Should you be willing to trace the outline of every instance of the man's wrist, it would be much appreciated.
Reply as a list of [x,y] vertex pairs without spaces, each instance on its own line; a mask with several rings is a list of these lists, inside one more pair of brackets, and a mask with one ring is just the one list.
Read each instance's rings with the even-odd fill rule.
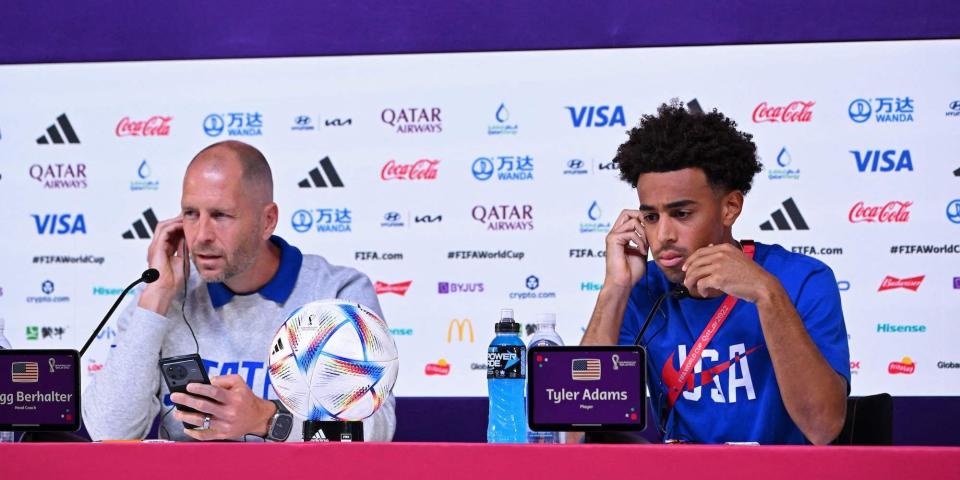
[[277,406],[272,401],[260,399],[258,403],[259,403],[261,414],[259,415],[257,424],[260,425],[259,430],[249,433],[265,438],[269,432],[270,423],[277,411]]
[[159,292],[154,291],[148,288],[143,291],[139,299],[138,304],[139,307],[156,313],[162,316],[166,316],[172,303],[172,297]]

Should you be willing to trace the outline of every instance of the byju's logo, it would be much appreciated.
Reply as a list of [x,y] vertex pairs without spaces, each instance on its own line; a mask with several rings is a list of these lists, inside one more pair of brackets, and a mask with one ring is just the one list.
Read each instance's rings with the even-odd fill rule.
[[294,212],[291,219],[292,228],[299,233],[304,233],[309,231],[315,227],[316,232],[321,233],[344,233],[352,231],[352,212],[346,208],[317,208],[319,209],[309,210],[301,209]]
[[619,105],[613,106],[605,105],[597,106],[590,105],[586,106],[566,106],[571,118],[572,124],[574,128],[591,127],[602,127],[625,126],[625,117],[623,107]]
[[51,214],[31,214],[39,235],[64,235],[85,234],[87,233],[84,214],[56,213]]
[[518,132],[518,124],[509,124],[510,117],[510,113],[504,103],[501,103],[495,113],[496,124],[488,126],[488,135],[516,135]]
[[437,107],[427,108],[412,107],[412,108],[393,109],[391,108],[384,109],[381,113],[381,118],[382,122],[394,128],[395,133],[404,133],[408,134],[425,133],[442,133],[441,109]]
[[151,168],[145,159],[143,159],[137,169],[137,177],[140,179],[130,182],[130,191],[156,191],[159,187],[159,181],[155,180],[151,180],[152,172]]
[[[783,208],[775,211],[771,213],[773,224],[769,220],[764,222],[760,225],[760,229],[764,231],[781,230],[810,230],[804,218],[801,214],[796,204],[792,198],[789,198],[782,203]],[[793,227],[787,219],[788,215],[793,224]],[[786,217],[784,214],[786,211]]]
[[383,219],[381,223],[381,227],[388,228],[404,227],[405,223],[403,220],[403,216],[398,212],[392,211],[384,214]]
[[488,206],[478,205],[473,207],[471,214],[473,219],[485,225],[487,230],[496,231],[525,230],[533,230],[534,226],[532,210],[532,205],[494,205]]
[[66,114],[61,114],[56,119],[57,123],[49,126],[46,130],[46,134],[41,136],[36,139],[36,143],[41,145],[54,144],[63,144],[67,143],[79,145],[80,141],[75,131]]
[[477,180],[486,181],[492,178],[496,172],[497,180],[506,181],[526,181],[533,180],[533,174],[534,166],[532,157],[528,155],[522,156],[503,156],[481,157],[477,158],[473,163],[471,169],[473,175]]
[[258,112],[232,112],[223,114],[211,114],[206,117],[203,122],[204,133],[211,137],[219,137],[225,130],[228,136],[262,136],[263,121],[262,114]]
[[33,164],[29,169],[29,174],[31,178],[42,184],[44,188],[51,189],[83,189],[87,188],[86,164],[82,163],[72,164],[64,164],[58,163],[45,165]]
[[768,178],[771,180],[778,180],[782,179],[799,180],[800,170],[789,168],[793,161],[791,154],[786,147],[782,147],[777,156],[776,161],[777,165],[781,168],[776,168],[768,170]]
[[149,208],[142,212],[142,218],[135,221],[132,225],[132,229],[128,230],[122,234],[122,239],[150,239],[157,226],[158,222],[157,218],[152,209],[153,208]]
[[611,223],[598,221],[602,218],[602,211],[597,201],[594,201],[587,210],[587,216],[590,221],[580,223],[580,233],[604,233],[610,230],[611,227]]
[[[329,187],[340,188],[344,187],[342,180],[335,169],[332,162],[329,157],[324,157],[319,163],[323,173],[319,168],[315,167],[308,173],[309,177],[302,180],[297,184],[301,188],[310,188],[314,187],[321,188],[325,188]],[[325,173],[326,179],[323,178]]]
[[960,199],[956,199],[947,204],[946,213],[947,219],[951,222],[955,224],[960,224]]
[[902,170],[914,171],[910,150],[904,150],[900,151],[896,150],[872,150],[860,151],[852,150],[850,152],[854,157],[857,168],[861,173],[866,172],[898,172]]
[[48,279],[41,283],[41,288],[42,296],[30,296],[26,297],[27,303],[33,303],[37,304],[42,303],[65,303],[70,301],[70,296],[53,296],[55,289],[55,283]]
[[848,105],[848,115],[853,122],[863,124],[872,118],[878,123],[901,122],[913,122],[914,100],[909,97],[880,97],[872,99],[857,98]]
[[438,282],[438,294],[442,295],[462,293],[484,293],[484,283],[468,283],[446,282]]

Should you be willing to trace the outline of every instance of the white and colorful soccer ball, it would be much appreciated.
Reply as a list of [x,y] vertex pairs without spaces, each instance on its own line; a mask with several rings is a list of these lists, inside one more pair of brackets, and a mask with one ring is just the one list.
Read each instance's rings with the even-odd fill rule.
[[269,356],[269,375],[274,390],[281,402],[294,414],[309,420],[361,420],[370,416],[380,407],[392,390],[396,380],[399,366],[397,349],[386,322],[370,309],[358,304],[340,300],[324,300],[306,304],[292,312],[277,332],[271,344]]

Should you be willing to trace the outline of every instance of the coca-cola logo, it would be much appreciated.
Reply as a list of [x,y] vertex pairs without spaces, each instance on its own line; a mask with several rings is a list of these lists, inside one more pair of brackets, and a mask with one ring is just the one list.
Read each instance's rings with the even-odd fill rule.
[[812,101],[794,101],[785,106],[770,106],[765,102],[760,103],[753,112],[753,122],[758,123],[770,122],[773,123],[806,123],[811,121],[812,117],[812,108],[816,103]]
[[913,291],[917,291],[925,277],[924,275],[914,277],[901,279],[890,276],[886,276],[878,290],[879,291],[892,290],[890,289],[903,288]]
[[133,121],[128,117],[124,117],[117,125],[115,130],[116,136],[120,137],[129,136],[168,136],[170,132],[170,123],[174,117],[170,116],[163,116],[155,115],[146,120],[138,121]]
[[421,159],[411,164],[399,164],[394,160],[388,161],[383,167],[381,171],[381,177],[383,181],[394,180],[436,180],[438,172],[437,167],[441,160]]
[[909,221],[909,209],[913,203],[912,201],[890,201],[883,205],[879,206],[866,206],[864,202],[860,201],[853,205],[848,214],[848,218],[851,223],[859,223],[863,222],[872,223],[905,223]]
[[888,366],[888,374],[905,374],[909,375],[914,373],[916,369],[916,365],[910,357],[904,357],[901,361],[897,361],[891,362]]

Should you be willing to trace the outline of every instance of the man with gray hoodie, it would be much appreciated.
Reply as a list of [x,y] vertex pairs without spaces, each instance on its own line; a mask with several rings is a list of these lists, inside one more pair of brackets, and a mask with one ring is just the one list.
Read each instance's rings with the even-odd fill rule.
[[[278,221],[278,206],[274,203],[272,174],[266,159],[256,148],[235,140],[213,144],[197,154],[188,166],[183,183],[181,215],[158,224],[147,254],[149,266],[158,270],[161,278],[139,290],[134,301],[118,318],[118,339],[104,366],[83,393],[83,422],[93,439],[142,439],[147,435],[157,415],[161,415],[161,435],[176,440],[257,439],[248,435],[275,440],[301,440],[301,418],[295,418],[292,434],[287,438],[277,438],[270,429],[279,413],[287,414],[271,391],[266,360],[271,339],[288,315],[301,305],[320,299],[339,298],[366,305],[382,316],[376,294],[367,276],[351,268],[330,265],[323,257],[305,254],[273,233]],[[188,393],[169,393],[158,368],[159,358],[199,353],[211,377],[211,385],[194,383],[187,386]],[[375,415],[363,421],[366,441],[391,441],[395,430],[395,400],[391,395]],[[192,269],[185,279],[183,249],[188,246]],[[174,410],[173,404],[192,406],[198,413]],[[197,428],[184,428],[183,422]]]

